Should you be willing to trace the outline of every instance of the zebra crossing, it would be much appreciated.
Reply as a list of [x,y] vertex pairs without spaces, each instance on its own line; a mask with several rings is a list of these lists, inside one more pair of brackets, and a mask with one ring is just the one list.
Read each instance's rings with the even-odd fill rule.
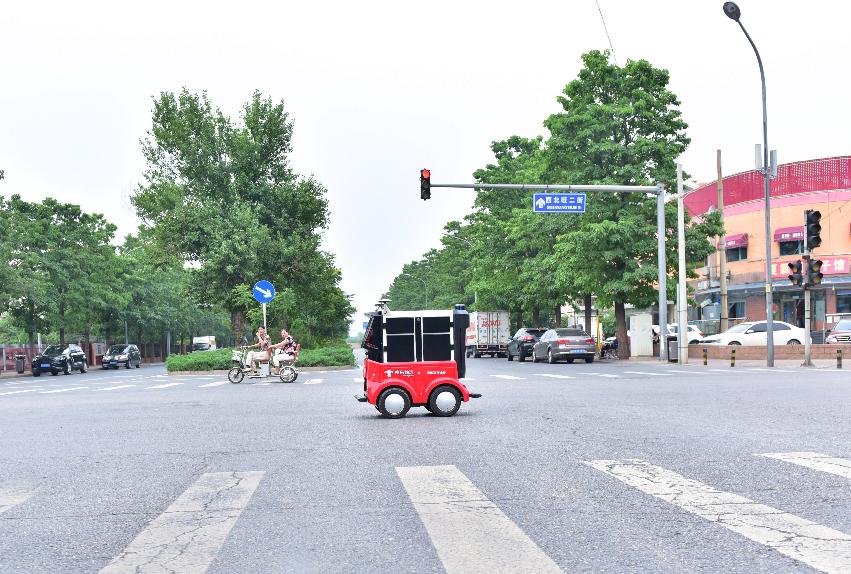
[[[394,466],[397,481],[395,486],[419,519],[441,565],[448,574],[480,572],[556,573],[573,570],[571,563],[558,563],[505,510],[456,465]],[[728,492],[643,459],[610,459],[576,460],[577,465],[588,469],[604,480],[609,479],[634,491],[639,500],[661,500],[700,522],[705,521],[751,543],[824,573],[835,574],[851,572],[851,535],[791,513],[762,501]],[[260,469],[201,473],[187,489],[136,533],[130,533],[115,557],[105,556],[101,574],[129,572],[169,572],[204,573],[214,563],[233,528],[237,525],[259,488],[277,489]],[[851,480],[851,460],[815,451],[757,453],[753,455],[786,464]],[[27,516],[26,504],[38,497],[38,489],[30,485],[0,488],[0,515]],[[735,552],[731,559],[741,559],[741,552],[759,552],[747,544],[734,550],[703,546],[696,540],[692,544],[692,553]],[[580,544],[570,550],[578,556],[585,550]],[[771,497],[775,491],[768,489],[760,497]],[[648,506],[648,516],[657,511]]]

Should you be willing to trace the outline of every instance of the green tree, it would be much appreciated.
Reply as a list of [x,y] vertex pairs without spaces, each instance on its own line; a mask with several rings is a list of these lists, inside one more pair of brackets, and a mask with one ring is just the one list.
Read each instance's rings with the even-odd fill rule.
[[[238,124],[213,107],[206,94],[196,95],[184,90],[178,96],[166,92],[154,100],[153,126],[142,146],[148,165],[144,183],[131,198],[137,211],[161,249],[193,265],[193,291],[200,301],[212,302],[230,312],[234,336],[238,341],[244,334],[246,313],[257,306],[245,293],[260,277],[272,280],[278,288],[306,297],[325,288],[338,291],[335,303],[348,299],[338,288],[339,273],[333,274],[333,261],[319,249],[321,233],[328,226],[325,188],[313,178],[297,176],[289,166],[288,155],[291,150],[292,125],[282,103],[275,103],[256,92],[243,108]],[[291,303],[309,306],[305,298]],[[345,317],[336,319],[335,326],[346,323]],[[318,314],[309,320],[318,323]],[[346,327],[339,334],[345,336]]]

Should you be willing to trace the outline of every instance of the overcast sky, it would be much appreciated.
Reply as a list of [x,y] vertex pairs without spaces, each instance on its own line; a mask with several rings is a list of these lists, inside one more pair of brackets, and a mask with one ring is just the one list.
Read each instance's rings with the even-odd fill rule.
[[[37,201],[49,196],[104,214],[119,227],[119,238],[139,225],[128,198],[145,169],[138,142],[150,127],[151,96],[163,91],[207,91],[215,104],[233,117],[255,89],[284,102],[295,123],[293,165],[302,174],[313,174],[327,186],[332,219],[324,242],[343,270],[343,288],[354,295],[357,310],[353,330],[403,265],[438,244],[444,223],[469,213],[473,191],[435,190],[429,203],[419,200],[418,169],[429,166],[433,182],[471,182],[473,171],[491,161],[490,142],[513,135],[532,136],[543,133],[542,120],[559,109],[554,99],[579,70],[582,52],[609,47],[595,0],[532,1],[326,2],[196,2],[8,2],[0,17],[0,167],[7,172],[0,193]],[[760,85],[755,56],[737,25],[723,15],[721,0],[659,1],[599,0],[619,63],[642,58],[671,72],[671,89],[680,97],[692,144],[680,160],[698,181],[715,179],[715,149],[722,149],[725,174],[753,168],[753,144],[761,141]],[[848,58],[851,53],[851,4],[837,1],[806,2],[741,0],[742,19],[763,55],[768,85],[769,145],[779,150],[780,163],[851,153]]]

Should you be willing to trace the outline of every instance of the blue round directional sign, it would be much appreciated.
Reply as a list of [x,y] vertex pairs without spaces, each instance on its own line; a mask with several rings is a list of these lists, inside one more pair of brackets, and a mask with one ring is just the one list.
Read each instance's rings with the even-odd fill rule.
[[269,281],[261,280],[254,285],[253,291],[253,295],[256,300],[261,303],[268,303],[275,297],[275,288]]

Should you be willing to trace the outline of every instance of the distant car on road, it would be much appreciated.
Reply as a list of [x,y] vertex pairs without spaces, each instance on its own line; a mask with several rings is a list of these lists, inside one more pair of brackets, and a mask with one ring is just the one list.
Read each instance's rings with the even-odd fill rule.
[[88,369],[87,359],[84,351],[78,345],[70,344],[64,347],[57,345],[48,346],[45,350],[34,357],[31,362],[31,372],[34,377],[40,376],[42,372],[49,372],[53,375],[57,375],[60,371],[69,376],[75,370],[85,373]]
[[[705,336],[702,331],[701,331],[694,325],[688,324],[688,340],[689,344],[698,344]],[[678,324],[668,324],[668,336],[676,336],[678,332]],[[659,326],[654,324],[652,328],[655,336],[658,336],[659,332]]]
[[847,344],[851,343],[851,319],[841,319],[833,326],[825,340],[825,343],[832,344]]
[[525,358],[532,355],[534,345],[547,330],[544,328],[530,328],[522,327],[515,333],[513,337],[509,337],[506,352],[508,361],[513,361],[513,357],[517,357],[520,362],[525,361]]
[[102,369],[114,368],[118,369],[122,365],[129,369],[132,365],[140,369],[141,361],[141,355],[138,347],[134,344],[113,344],[103,356],[102,365]]
[[[720,334],[701,339],[700,344],[759,346],[767,344],[767,324],[764,320],[757,322],[745,322],[734,326]],[[804,329],[784,322],[773,321],[774,344],[798,345],[804,341]]]
[[560,328],[547,330],[534,345],[532,358],[534,363],[540,360],[546,360],[551,364],[563,359],[570,363],[577,359],[584,359],[586,363],[593,363],[597,349],[594,339],[582,329],[574,328]]

